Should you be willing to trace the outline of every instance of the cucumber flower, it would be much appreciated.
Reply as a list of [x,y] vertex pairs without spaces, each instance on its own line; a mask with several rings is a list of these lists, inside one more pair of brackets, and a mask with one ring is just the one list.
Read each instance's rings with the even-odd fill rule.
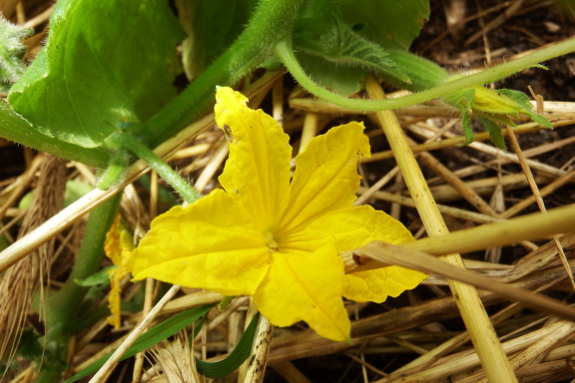
[[248,109],[246,97],[228,88],[219,88],[216,97],[216,122],[227,136],[230,154],[219,180],[222,187],[184,208],[175,207],[152,222],[151,228],[132,255],[129,267],[136,280],[152,277],[170,283],[212,290],[225,295],[251,295],[260,312],[275,326],[288,326],[303,320],[320,335],[336,341],[350,340],[350,323],[341,295],[352,300],[381,302],[417,285],[427,275],[395,266],[345,275],[341,253],[352,250],[374,240],[380,240],[395,244],[412,240],[410,233],[402,224],[384,213],[369,206],[354,207],[355,193],[361,179],[356,170],[359,159],[370,155],[368,139],[363,133],[363,125],[354,122],[332,129],[324,135],[312,139],[303,152],[296,157],[296,167],[292,177],[290,170],[292,154],[289,138],[275,120],[261,111]]

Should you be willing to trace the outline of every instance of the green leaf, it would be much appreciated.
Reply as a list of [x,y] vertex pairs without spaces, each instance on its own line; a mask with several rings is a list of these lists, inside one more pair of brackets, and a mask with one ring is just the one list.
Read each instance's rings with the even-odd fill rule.
[[521,92],[507,89],[501,89],[496,91],[480,87],[474,87],[461,90],[443,97],[442,99],[447,103],[458,108],[462,113],[462,125],[466,140],[464,146],[473,141],[473,133],[470,122],[470,115],[473,113],[478,120],[483,124],[489,134],[492,141],[498,148],[505,149],[505,142],[498,123],[515,125],[510,117],[517,118],[519,114],[524,114],[529,116],[533,120],[546,127],[553,128],[548,120],[543,117],[532,112],[532,106],[527,95]]
[[18,207],[20,210],[24,210],[28,209],[31,205],[35,191],[37,189],[34,189],[29,192],[23,196],[19,202]]
[[259,68],[265,69],[271,71],[279,70],[283,65],[282,61],[276,56],[272,56],[261,63],[258,67]]
[[0,235],[0,252],[4,250],[10,246],[11,244],[8,240],[4,234]]
[[70,180],[66,182],[66,190],[64,204],[64,208],[70,205],[85,195],[89,192],[93,190],[93,187],[89,184],[80,181],[74,180]]
[[443,84],[448,80],[449,76],[448,72],[435,63],[406,51],[393,49],[388,49],[387,51],[391,60],[399,67],[402,68],[403,73],[409,78],[409,82],[405,82],[391,71],[387,72],[378,72],[379,75],[386,81],[400,88],[409,90],[413,92],[420,92]]
[[348,96],[362,90],[366,74],[365,70],[349,67],[335,65],[319,57],[310,55],[303,53],[297,53],[296,55],[299,62],[316,82],[322,86],[342,95]]
[[361,89],[366,71],[384,72],[389,73],[405,82],[410,82],[408,76],[389,58],[389,54],[380,46],[367,40],[354,31],[352,27],[344,24],[334,17],[330,23],[319,22],[314,19],[302,19],[298,21],[293,43],[298,59],[303,67],[315,77],[320,84],[346,96],[355,93]]
[[[36,366],[42,366],[42,372],[58,370],[63,371],[67,366],[66,362],[57,356],[55,352],[48,346],[47,348],[42,337],[35,332],[33,328],[24,328],[16,346],[16,355],[21,359],[33,362]],[[11,360],[11,364],[7,368],[8,371],[16,371],[19,369],[17,358],[12,358],[8,357],[0,362],[0,374],[4,374],[6,371],[6,365],[7,359]]]
[[252,320],[233,351],[224,359],[220,361],[212,363],[196,359],[196,365],[199,372],[207,377],[211,379],[215,379],[224,377],[230,374],[242,365],[245,360],[249,357],[259,317],[259,312]]
[[186,74],[189,80],[194,79],[201,73],[234,42],[244,29],[258,2],[257,0],[243,0],[239,1],[219,0],[176,0],[179,21],[188,35],[182,45],[182,57]]
[[483,124],[489,134],[491,141],[499,148],[504,150],[506,147],[505,142],[503,136],[501,132],[501,127],[495,122],[476,113],[476,118]]
[[346,0],[336,1],[314,0],[315,3],[321,2],[325,8],[335,13],[338,18],[346,24],[359,29],[358,33],[367,39],[385,48],[408,50],[412,42],[419,34],[422,26],[427,21],[429,14],[429,0]]
[[87,287],[101,285],[109,284],[110,283],[108,271],[118,268],[120,266],[111,266],[101,270],[85,279],[75,279],[74,281],[77,285]]
[[61,141],[84,147],[98,147],[108,135],[127,124],[136,124],[148,120],[177,94],[172,84],[179,67],[176,55],[176,44],[185,37],[165,0],[124,1],[118,0],[62,0],[57,3],[50,22],[50,35],[46,46],[21,78],[11,89],[9,100],[16,111],[24,116],[40,132]]
[[358,32],[368,39],[384,47],[405,50],[409,49],[412,42],[419,34],[423,25],[427,20],[430,12],[428,0],[343,0],[339,5],[339,11],[342,16],[342,20],[351,25],[361,24],[365,26]]
[[106,166],[110,157],[109,151],[103,148],[82,148],[72,144],[60,141],[54,138],[45,135],[37,131],[30,123],[14,112],[10,106],[0,101],[0,136],[8,140],[42,151],[52,154],[56,156],[83,163],[87,165],[102,168]]
[[[94,190],[92,186],[84,182],[74,180],[70,180],[66,182],[66,186],[64,203],[64,207],[68,206],[92,190]],[[28,209],[31,205],[35,189],[23,196],[18,204],[18,208],[22,210]]]
[[[126,352],[120,360],[124,360],[141,352],[163,340],[173,335],[205,314],[216,305],[211,305],[203,305],[177,314],[156,326],[140,336]],[[65,381],[65,383],[71,383],[96,372],[103,366],[113,353],[111,352]]]
[[221,311],[222,311],[237,297],[233,296],[225,296],[222,301],[218,304],[218,310]]
[[26,67],[22,61],[27,48],[21,41],[33,33],[33,29],[27,28],[10,23],[4,18],[0,16],[0,92],[4,92],[8,90],[13,83],[17,81],[24,71]]
[[529,100],[528,96],[521,92],[508,89],[501,89],[497,91],[503,95],[511,99],[523,107],[523,110],[518,111],[530,117],[534,121],[550,129],[554,128],[549,121],[544,117],[537,114],[532,111],[532,106]]
[[443,100],[447,103],[458,108],[462,114],[462,127],[465,137],[465,141],[463,145],[467,145],[473,141],[474,137],[473,131],[471,125],[471,121],[470,117],[471,113],[471,106],[473,102],[475,95],[474,89],[467,88],[462,90],[448,95],[443,97]]
[[527,115],[535,122],[536,122],[545,127],[551,129],[553,129],[553,125],[546,118],[531,111],[528,111]]
[[[339,1],[313,0],[296,22],[293,45],[297,57],[305,71],[319,84],[345,96],[356,92],[362,88],[366,72],[374,71],[396,86],[414,91],[424,90],[443,83],[448,77],[447,72],[434,63],[411,54],[406,51],[414,38],[418,35],[423,21],[429,13],[428,2],[421,0],[410,0],[403,2],[388,0],[343,0]],[[382,17],[389,21],[382,23]]]
[[465,109],[461,109],[462,115],[462,128],[464,133],[465,141],[462,145],[467,145],[474,141],[474,134],[472,129],[471,124],[470,114]]
[[27,328],[22,331],[22,334],[18,346],[17,354],[22,357],[28,360],[32,360],[37,362],[41,361],[44,351],[42,346],[39,340],[40,337],[36,334],[32,328]]
[[304,52],[311,55],[316,55],[336,64],[343,64],[354,67],[359,67],[368,70],[391,72],[404,81],[410,81],[402,69],[396,66],[393,60],[389,59],[389,54],[380,46],[367,40],[354,31],[353,28],[344,24],[336,18],[328,25],[316,25],[320,28],[308,28],[313,21],[301,20],[298,24],[304,23],[308,25],[302,29],[302,32],[295,35],[293,44],[295,49],[300,52]]

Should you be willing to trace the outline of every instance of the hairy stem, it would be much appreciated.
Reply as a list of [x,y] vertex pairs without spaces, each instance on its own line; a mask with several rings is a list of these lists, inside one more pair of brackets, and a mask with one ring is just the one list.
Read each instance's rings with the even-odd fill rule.
[[36,381],[42,383],[55,383],[59,382],[62,374],[67,367],[66,362],[70,338],[74,330],[79,331],[80,329],[74,327],[78,314],[77,310],[89,289],[75,283],[75,279],[83,279],[95,273],[99,268],[102,260],[105,236],[113,221],[117,211],[121,197],[121,192],[96,208],[90,213],[83,241],[71,274],[65,284],[59,292],[48,298],[46,324],[48,331],[48,350]]
[[[128,134],[117,132],[109,136],[105,141],[106,145],[117,149],[130,151],[143,160],[163,178],[167,183],[171,185],[186,202],[191,203],[200,198],[200,196],[193,186],[192,186],[167,164],[145,145],[140,141]],[[101,184],[99,186],[105,188],[110,185]],[[105,176],[102,178],[106,179],[109,178]]]
[[46,320],[49,332],[52,333],[52,326],[62,327],[62,331],[66,331],[67,324],[74,322],[77,314],[74,310],[79,306],[89,288],[76,284],[75,280],[80,279],[84,279],[98,271],[104,254],[104,243],[106,234],[114,220],[121,197],[121,192],[93,210],[90,214],[86,228],[83,241],[71,273],[68,279],[60,291],[48,299],[48,314]]
[[316,96],[339,106],[360,111],[380,111],[396,109],[426,102],[475,85],[481,85],[498,80],[547,60],[570,53],[575,51],[575,37],[563,42],[546,48],[510,62],[505,63],[473,75],[469,76],[411,95],[391,100],[365,100],[349,99],[329,91],[315,83],[303,70],[296,58],[288,40],[282,40],[276,46],[275,51],[277,55],[296,80],[307,90]]
[[307,0],[261,0],[255,12],[245,30],[225,53],[218,59],[203,73],[179,96],[154,117],[144,124],[134,128],[131,133],[148,147],[154,148],[183,129],[214,103],[215,86],[231,86],[273,54],[276,43],[281,40],[290,38],[293,27],[293,23],[300,7]]

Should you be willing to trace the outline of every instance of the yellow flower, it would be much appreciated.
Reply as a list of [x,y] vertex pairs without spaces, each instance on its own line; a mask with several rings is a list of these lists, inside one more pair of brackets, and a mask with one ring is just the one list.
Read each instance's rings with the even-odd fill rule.
[[130,267],[135,279],[150,277],[171,283],[212,290],[227,295],[251,295],[260,312],[275,326],[288,326],[302,319],[321,336],[338,341],[350,339],[350,324],[341,297],[362,301],[384,301],[388,295],[396,296],[403,291],[415,287],[426,275],[394,266],[345,276],[343,263],[338,253],[354,249],[374,240],[398,243],[412,240],[410,233],[397,221],[387,215],[368,206],[352,207],[360,178],[356,170],[358,159],[369,155],[369,145],[361,124],[355,122],[332,129],[324,135],[313,139],[296,159],[296,171],[290,176],[291,149],[289,139],[274,119],[260,111],[249,110],[245,96],[228,88],[219,88],[217,93],[216,122],[226,132],[231,153],[219,180],[224,190],[216,190],[185,208],[176,207],[155,219],[149,232],[132,255]]
[[116,329],[120,327],[121,318],[120,314],[121,310],[120,306],[121,300],[120,298],[121,290],[120,282],[130,271],[127,266],[133,249],[132,238],[128,230],[122,222],[119,214],[107,234],[104,248],[106,256],[112,260],[113,264],[118,267],[109,270],[108,274],[110,281],[111,290],[109,295],[108,304],[111,314],[107,319],[108,323]]

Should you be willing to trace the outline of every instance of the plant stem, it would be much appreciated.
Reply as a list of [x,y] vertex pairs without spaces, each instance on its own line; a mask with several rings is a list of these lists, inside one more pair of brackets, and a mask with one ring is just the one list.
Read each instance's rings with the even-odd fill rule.
[[[121,151],[126,149],[132,152],[147,163],[153,169],[167,182],[171,185],[186,202],[191,203],[200,198],[200,196],[193,186],[192,186],[152,151],[140,141],[132,136],[121,132],[115,132],[106,139],[105,144]],[[110,185],[103,185],[98,185],[104,188]],[[104,178],[107,178],[105,174]]]
[[97,271],[103,258],[105,236],[115,217],[121,197],[121,192],[93,210],[90,214],[81,248],[69,278],[59,292],[47,299],[47,316],[45,321],[48,332],[48,348],[52,351],[49,355],[50,360],[45,360],[36,382],[47,383],[55,383],[59,381],[62,373],[66,367],[65,362],[67,358],[69,340],[78,314],[76,311],[89,288],[80,286],[75,283],[75,279],[84,279]]
[[244,76],[254,69],[266,59],[272,56],[276,42],[290,37],[293,27],[293,22],[300,8],[307,0],[261,0],[255,12],[245,30],[225,53],[213,63],[180,95],[154,117],[142,125],[134,128],[130,133],[136,137],[148,147],[153,148],[165,141],[187,126],[202,113],[214,104],[215,86],[232,86]]
[[[97,185],[99,189],[106,190],[113,185],[124,179],[131,160],[132,160],[127,152],[122,148],[116,148],[122,150],[116,150],[104,172],[99,181]],[[117,133],[113,133],[111,136],[115,135]],[[108,145],[109,147],[113,147],[112,145]],[[103,142],[106,144],[106,141]]]
[[79,307],[81,302],[89,288],[78,285],[75,281],[77,279],[84,279],[95,273],[99,269],[104,253],[104,244],[106,235],[116,215],[122,193],[118,193],[109,200],[94,209],[89,216],[82,244],[76,261],[69,277],[64,285],[59,292],[49,298],[47,310],[48,310],[47,324],[50,331],[51,326],[58,323],[63,324],[64,332],[67,323],[74,322],[76,317],[75,308]]
[[305,72],[298,62],[290,45],[287,40],[280,41],[276,46],[275,51],[277,55],[296,80],[307,90],[316,96],[339,106],[360,111],[380,111],[396,109],[426,102],[475,85],[481,85],[501,79],[542,62],[575,51],[575,36],[561,43],[548,47],[515,60],[485,70],[479,73],[446,83],[428,90],[392,100],[366,100],[348,99],[325,89],[314,82]]

